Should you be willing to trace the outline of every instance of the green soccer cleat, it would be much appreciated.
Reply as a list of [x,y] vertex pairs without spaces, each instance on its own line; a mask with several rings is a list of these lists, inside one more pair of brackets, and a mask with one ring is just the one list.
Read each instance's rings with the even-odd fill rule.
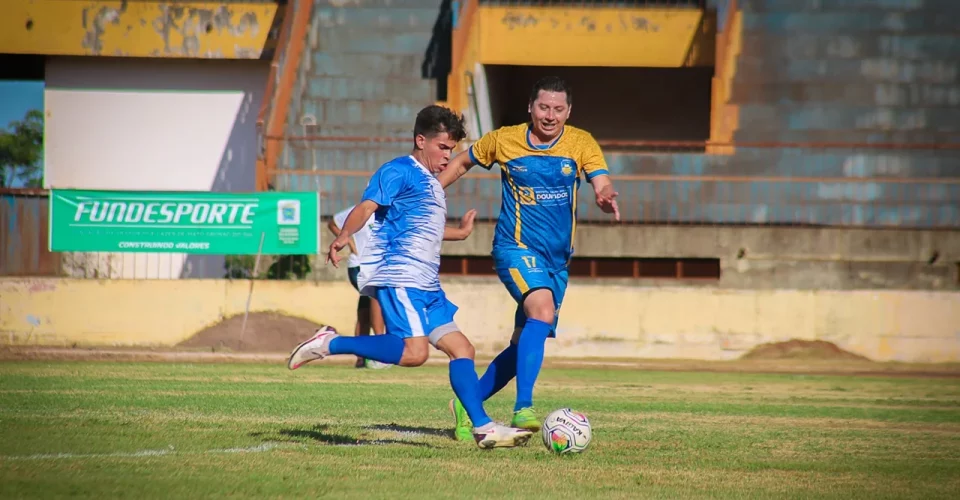
[[525,429],[534,432],[538,432],[541,427],[540,421],[536,418],[533,407],[527,407],[515,412],[512,420],[510,426],[516,428]]
[[449,404],[450,410],[455,419],[455,425],[454,434],[455,440],[462,441],[474,441],[472,424],[465,409],[457,398],[453,398]]

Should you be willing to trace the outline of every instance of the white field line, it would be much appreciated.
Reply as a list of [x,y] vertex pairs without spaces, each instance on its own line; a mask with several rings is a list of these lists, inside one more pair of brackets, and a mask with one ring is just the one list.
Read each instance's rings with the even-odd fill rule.
[[171,446],[165,449],[151,450],[140,450],[132,452],[124,452],[89,454],[59,453],[53,454],[39,454],[15,456],[0,456],[0,461],[8,460],[13,461],[48,460],[71,459],[79,459],[128,458],[137,458],[176,455],[230,454],[235,453],[252,453],[267,452],[279,448],[303,448],[304,445],[264,443],[253,447],[237,448],[213,449],[201,451],[177,451]]

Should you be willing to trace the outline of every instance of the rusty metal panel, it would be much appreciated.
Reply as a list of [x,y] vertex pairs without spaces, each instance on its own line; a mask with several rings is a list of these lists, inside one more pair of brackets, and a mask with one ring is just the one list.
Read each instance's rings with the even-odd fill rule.
[[52,253],[48,250],[48,197],[44,194],[17,194],[5,192],[0,194],[0,276],[59,276],[60,263],[58,254]]

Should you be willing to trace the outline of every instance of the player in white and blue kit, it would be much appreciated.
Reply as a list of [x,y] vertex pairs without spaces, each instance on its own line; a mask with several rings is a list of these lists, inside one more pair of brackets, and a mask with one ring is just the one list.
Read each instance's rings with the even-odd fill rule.
[[375,296],[381,306],[387,335],[343,337],[330,327],[321,328],[315,336],[296,347],[291,354],[287,367],[293,370],[308,362],[338,354],[348,354],[402,366],[419,366],[427,361],[430,343],[450,357],[449,370],[452,388],[471,419],[474,438],[480,448],[511,447],[526,443],[532,431],[504,426],[491,420],[484,410],[474,363],[474,348],[453,320],[458,309],[444,294],[439,281],[440,252],[442,241],[464,239],[470,234],[475,212],[469,213],[459,228],[446,227],[446,204],[444,190],[435,176],[447,166],[453,149],[465,135],[463,117],[446,108],[433,105],[418,112],[414,129],[414,148],[411,155],[394,159],[380,167],[371,178],[360,203],[353,209],[343,224],[340,234],[331,245],[327,259],[336,266],[340,260],[338,252],[349,244],[349,237],[360,229],[371,215],[375,215],[369,242],[362,258],[358,282],[362,294]]

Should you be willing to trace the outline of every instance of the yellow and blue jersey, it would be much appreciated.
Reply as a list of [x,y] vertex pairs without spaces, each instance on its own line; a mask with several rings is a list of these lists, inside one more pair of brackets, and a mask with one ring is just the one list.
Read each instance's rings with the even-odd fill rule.
[[506,126],[486,134],[469,148],[469,154],[473,162],[489,169],[496,163],[500,165],[502,184],[502,204],[493,244],[495,252],[516,249],[530,250],[545,260],[546,268],[556,270],[566,268],[572,255],[577,213],[577,196],[581,175],[590,180],[597,176],[608,174],[608,168],[601,150],[595,139],[586,131],[566,125],[558,138],[550,144],[535,147],[530,140],[530,124]]

